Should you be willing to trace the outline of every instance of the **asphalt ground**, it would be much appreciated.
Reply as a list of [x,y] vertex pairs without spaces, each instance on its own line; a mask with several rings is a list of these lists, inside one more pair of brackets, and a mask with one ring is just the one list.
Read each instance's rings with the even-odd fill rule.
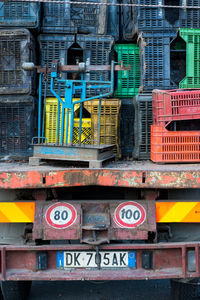
[[45,281],[33,282],[30,296],[28,300],[45,300],[43,299],[52,300],[145,300],[170,300],[170,280],[141,280],[139,281],[121,281],[93,282],[85,281],[67,282],[63,281],[53,282],[43,282]]

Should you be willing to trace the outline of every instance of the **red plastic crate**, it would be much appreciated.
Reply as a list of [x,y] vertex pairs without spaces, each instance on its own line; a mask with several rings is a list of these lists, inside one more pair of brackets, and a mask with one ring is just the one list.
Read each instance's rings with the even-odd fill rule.
[[172,163],[175,162],[200,162],[200,131],[168,131],[162,126],[151,125],[151,160],[154,162]]
[[178,89],[176,90],[153,90],[152,93],[153,115],[153,121],[154,125],[161,125],[166,127],[171,121],[184,120],[196,119],[200,119],[200,89],[188,90],[182,90]]

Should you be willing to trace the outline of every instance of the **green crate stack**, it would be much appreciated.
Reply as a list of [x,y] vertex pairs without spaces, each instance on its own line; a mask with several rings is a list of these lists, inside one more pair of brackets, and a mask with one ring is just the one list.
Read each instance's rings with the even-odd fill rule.
[[180,36],[185,40],[186,44],[186,76],[179,84],[179,88],[186,88],[184,89],[191,88],[200,88],[200,29],[182,29],[184,28],[180,29]]
[[118,75],[117,88],[114,94],[117,97],[123,97],[127,98],[128,97],[132,97],[138,94],[140,82],[140,66],[139,49],[138,45],[134,44],[117,44],[114,48],[118,55],[118,62],[123,61],[124,66],[129,66],[130,64],[130,70],[122,71],[118,71]]

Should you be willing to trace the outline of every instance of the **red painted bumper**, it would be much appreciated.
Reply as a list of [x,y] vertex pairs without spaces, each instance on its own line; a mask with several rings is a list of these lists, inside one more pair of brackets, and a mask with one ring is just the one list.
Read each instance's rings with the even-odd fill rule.
[[[200,243],[191,242],[193,243],[171,243],[149,244],[115,244],[100,246],[100,250],[132,250],[136,251],[136,269],[99,269],[90,270],[84,269],[60,270],[56,270],[56,251],[85,250],[94,249],[90,246],[77,244],[79,245],[47,246],[0,246],[1,258],[1,269],[0,280],[112,280],[148,279],[175,278],[187,278],[200,277],[199,254]],[[48,269],[43,271],[36,271],[36,255],[37,251],[44,251],[47,253],[48,261]],[[153,270],[145,270],[142,266],[142,251],[151,250],[153,254]],[[196,266],[196,272],[189,272],[187,265],[187,250],[195,250]]]

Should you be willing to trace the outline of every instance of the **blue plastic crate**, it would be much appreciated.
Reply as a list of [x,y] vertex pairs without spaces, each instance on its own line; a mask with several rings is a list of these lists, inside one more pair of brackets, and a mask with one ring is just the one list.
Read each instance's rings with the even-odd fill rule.
[[125,98],[121,99],[121,105],[120,124],[120,140],[122,157],[131,157],[133,152],[134,142],[134,120],[135,116],[133,98]]
[[1,96],[0,99],[0,157],[9,156],[21,157],[28,156],[32,156],[32,148],[31,144],[33,136],[35,136],[36,132],[36,109],[35,105],[36,103],[35,99],[31,96]]
[[141,160],[146,159],[150,159],[151,136],[151,126],[153,123],[152,102],[152,94],[139,94],[133,99],[134,105],[135,114],[134,125],[134,142],[133,157],[136,159]]
[[[150,7],[144,7],[140,6],[142,7],[135,7],[134,12],[135,33],[136,32],[140,32],[144,30],[149,30],[170,29],[178,29],[179,25],[179,9],[174,8],[166,9],[168,8]],[[178,1],[178,2],[174,0],[138,0],[136,4],[147,5],[179,5],[179,0]]]
[[31,62],[35,63],[36,61],[35,43],[33,37],[27,29],[0,29],[0,95],[5,94],[33,94],[35,90],[35,86],[36,72],[27,72],[22,69],[22,64],[25,62]]
[[160,31],[159,33],[154,31],[155,32],[142,33],[139,40],[140,54],[140,91],[146,92],[150,92],[154,89],[166,89],[177,88],[176,84],[171,81],[170,71],[170,44],[176,37],[176,31]]
[[[50,69],[52,61],[59,61],[61,64],[66,65],[68,64],[68,51],[75,41],[75,39],[74,35],[49,34],[41,34],[38,38],[40,49],[40,65],[43,66],[47,65]],[[47,86],[43,85],[43,95],[45,92],[45,88],[46,90],[46,95],[48,96],[52,96],[52,94],[50,90],[50,75],[49,73],[48,78],[46,85]],[[63,97],[64,93],[64,86],[62,86],[61,90],[61,94]],[[58,93],[58,87],[55,83],[55,89]],[[63,74],[64,78],[66,78],[66,74],[64,72]]]
[[[180,12],[180,28],[200,28],[200,9],[181,9]],[[200,6],[200,0],[187,0],[186,3],[187,6]]]
[[[118,29],[117,14],[119,10],[117,6],[95,5],[97,4],[91,5],[82,4],[80,0],[77,1],[81,4],[57,3],[44,3],[44,14],[42,26],[43,33],[52,33],[56,32],[65,33],[97,34],[101,34],[103,35],[107,33],[107,25],[108,27],[108,32],[116,36],[118,35]],[[91,0],[87,2],[95,2],[103,3],[103,0]],[[118,0],[112,0],[114,4]],[[108,26],[107,22],[111,22]]]
[[4,2],[0,2],[0,27],[16,27],[35,28],[39,28],[40,22],[40,3],[20,2],[10,1],[6,1]]

